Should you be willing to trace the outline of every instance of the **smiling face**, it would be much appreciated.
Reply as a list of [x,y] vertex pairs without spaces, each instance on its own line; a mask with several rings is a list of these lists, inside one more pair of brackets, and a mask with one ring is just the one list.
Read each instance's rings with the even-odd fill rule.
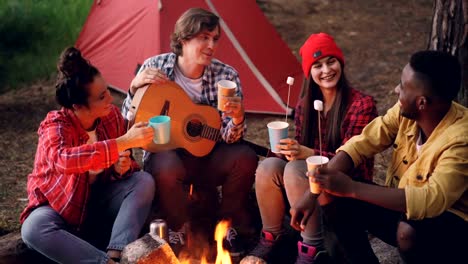
[[395,92],[399,95],[400,113],[404,117],[415,120],[418,119],[419,114],[418,105],[418,101],[423,95],[423,85],[421,81],[416,78],[414,71],[408,63],[402,71],[400,83],[395,89]]
[[182,41],[182,56],[185,61],[189,61],[198,65],[206,66],[210,65],[218,46],[218,41],[220,37],[220,30],[218,25],[213,31],[204,30],[191,39],[189,40]]
[[312,66],[310,72],[312,78],[317,85],[322,89],[337,89],[337,84],[341,76],[342,72],[342,68],[340,62],[334,57],[329,56],[321,59],[315,62]]
[[113,99],[108,88],[107,84],[101,75],[96,75],[92,83],[88,87],[88,106],[85,108],[90,116],[96,119],[97,118],[107,116],[110,112]]

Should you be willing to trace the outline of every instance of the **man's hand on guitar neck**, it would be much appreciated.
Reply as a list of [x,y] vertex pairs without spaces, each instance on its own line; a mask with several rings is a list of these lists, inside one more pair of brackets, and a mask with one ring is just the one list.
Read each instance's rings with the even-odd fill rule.
[[160,70],[155,68],[147,68],[142,71],[138,73],[132,81],[130,87],[130,94],[133,95],[135,94],[136,90],[148,84],[157,83],[163,83],[169,80],[167,76]]

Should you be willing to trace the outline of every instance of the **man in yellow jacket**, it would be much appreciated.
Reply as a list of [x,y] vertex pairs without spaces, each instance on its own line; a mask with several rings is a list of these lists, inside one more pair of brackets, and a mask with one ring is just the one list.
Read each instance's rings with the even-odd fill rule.
[[[308,174],[312,181],[318,183],[323,190],[319,196],[307,192],[301,201],[292,207],[291,225],[300,230],[314,209],[313,200],[318,199],[328,224],[331,226],[351,263],[379,263],[368,241],[367,232],[398,248],[402,259],[407,263],[466,263],[468,253],[468,109],[452,101],[457,94],[461,85],[461,69],[457,59],[449,54],[436,51],[421,51],[412,55],[410,61],[403,69],[400,82],[395,91],[399,96],[399,102],[384,115],[377,118],[366,126],[361,135],[354,137],[337,150],[337,154],[329,163],[327,168],[321,168]],[[389,147],[393,148],[392,159],[388,169],[386,181],[387,186],[396,188],[383,187],[372,183],[354,181],[345,174],[365,159],[385,150]]]

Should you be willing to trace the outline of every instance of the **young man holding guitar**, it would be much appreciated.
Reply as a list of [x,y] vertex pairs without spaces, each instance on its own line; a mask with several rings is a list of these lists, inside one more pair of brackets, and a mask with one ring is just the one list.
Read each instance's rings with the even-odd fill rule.
[[[245,132],[246,127],[244,109],[242,100],[229,100],[225,105],[226,109],[221,115],[222,123],[220,130],[221,140],[215,144],[211,152],[201,157],[190,153],[184,147],[154,152],[144,152],[144,167],[156,180],[159,209],[172,230],[180,230],[189,219],[188,208],[192,186],[195,192],[204,190],[215,191],[217,186],[222,186],[222,198],[218,218],[230,218],[234,227],[244,229],[250,223],[245,204],[254,181],[258,159],[254,151],[245,144],[239,144]],[[123,104],[123,115],[127,117],[127,113],[132,107],[132,101],[138,89],[154,83],[148,89],[155,89],[159,85],[163,86],[172,81],[180,85],[194,104],[217,107],[217,82],[224,79],[231,80],[237,84],[236,95],[242,98],[241,86],[237,70],[213,58],[218,45],[220,34],[219,18],[215,14],[199,8],[193,8],[186,11],[177,21],[171,39],[172,52],[152,57],[146,60],[131,84],[129,92]],[[232,228],[228,231],[228,240],[232,255],[241,253],[235,244],[236,230]],[[188,108],[181,107],[185,112]],[[219,111],[216,118],[220,119]],[[175,240],[171,239],[174,245]]]

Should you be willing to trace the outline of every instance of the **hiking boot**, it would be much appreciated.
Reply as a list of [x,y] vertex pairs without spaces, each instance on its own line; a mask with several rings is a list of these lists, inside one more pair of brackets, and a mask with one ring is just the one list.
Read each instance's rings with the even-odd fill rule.
[[301,241],[299,241],[297,245],[298,245],[298,255],[295,264],[318,264],[329,263],[329,257],[327,252],[325,251],[317,251],[317,248],[313,246],[309,245],[306,244]]
[[228,251],[229,251],[231,257],[239,257],[244,253],[243,248],[243,244],[242,246],[241,240],[235,228],[229,227],[229,228],[223,242],[223,247]]
[[260,238],[257,245],[255,247],[245,258],[244,257],[240,263],[241,264],[261,263],[265,263],[267,262],[272,252],[274,247],[277,243],[279,241],[280,235],[275,238],[272,233],[266,231],[262,231],[261,234]]

